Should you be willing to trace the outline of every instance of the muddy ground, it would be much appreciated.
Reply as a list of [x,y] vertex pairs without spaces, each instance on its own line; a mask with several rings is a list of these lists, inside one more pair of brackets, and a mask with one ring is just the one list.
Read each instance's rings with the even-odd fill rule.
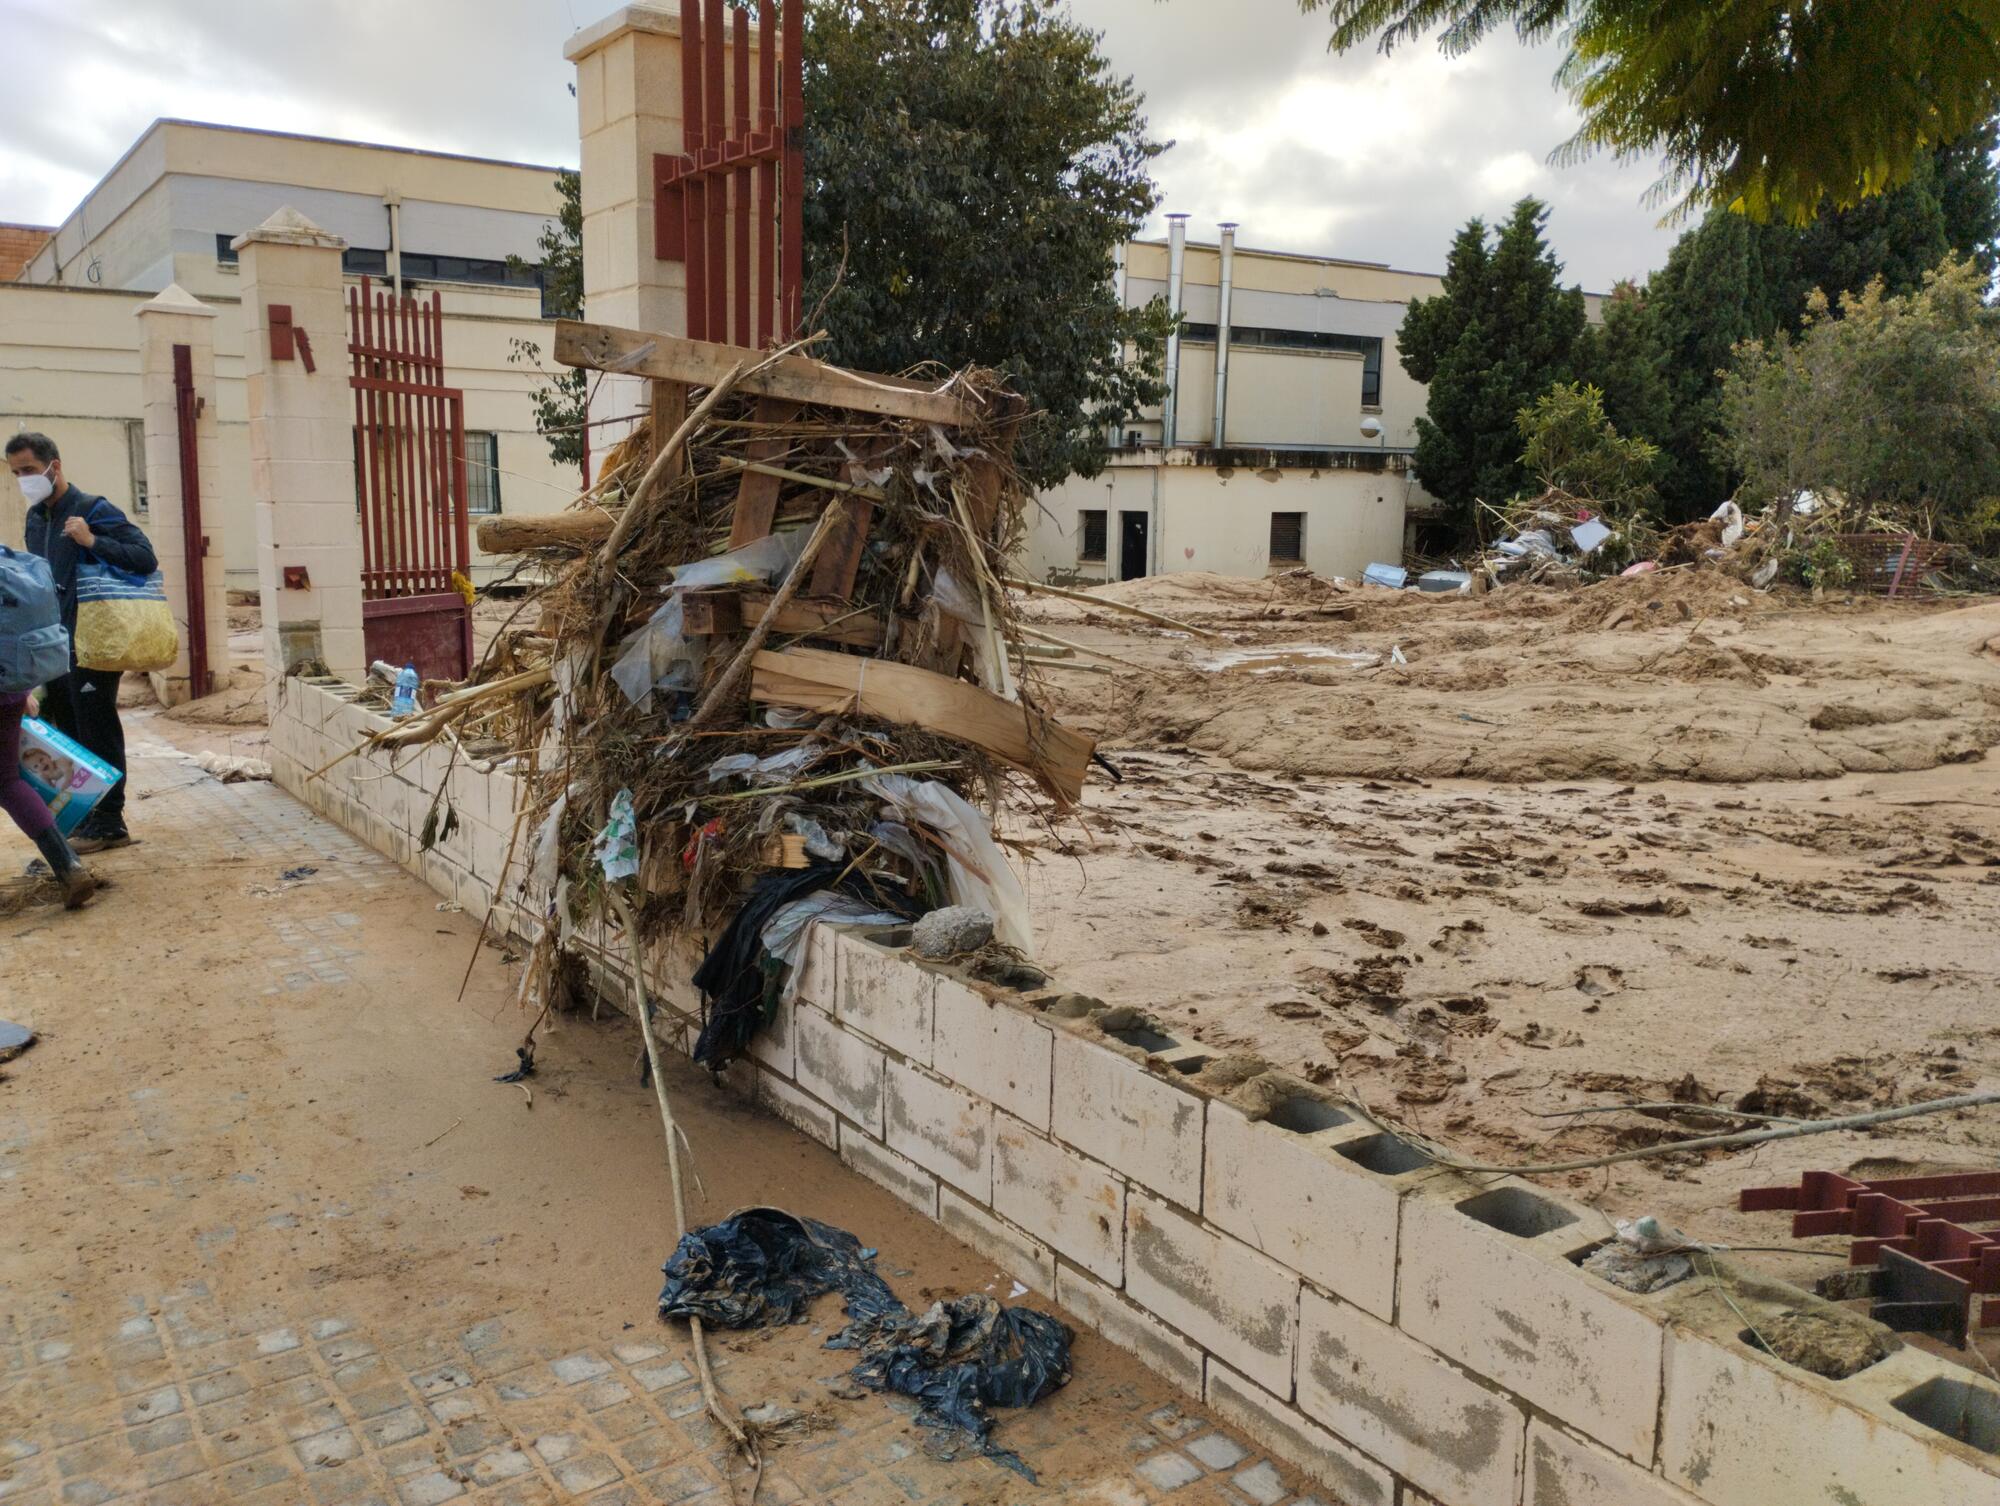
[[[1167,578],[1103,591],[1227,635],[1212,639],[1042,598],[1024,608],[1039,629],[1126,662],[1097,675],[1064,660],[1039,674],[1043,695],[1066,720],[1098,732],[1124,783],[1092,776],[1083,836],[1020,828],[1038,857],[1031,880],[1041,958],[1065,987],[1152,1009],[1176,1036],[1348,1086],[1387,1115],[1496,1164],[1548,1163],[1742,1126],[1691,1112],[1575,1112],[1643,1100],[1821,1118],[1999,1087],[2000,771],[1986,753],[2000,738],[2000,602],[1819,602],[1762,595],[1721,574],[1682,574],[1566,592],[1497,592],[1482,600],[1334,589],[1328,582]],[[1543,1179],[1619,1218],[1650,1212],[1709,1241],[1845,1251],[1840,1239],[1792,1243],[1786,1215],[1736,1213],[1736,1191],[1825,1167],[1877,1178],[2000,1161],[2000,1111],[1985,1109],[1736,1152],[1683,1153]],[[1824,1255],[1769,1255],[1772,1269],[1807,1282],[1835,1267]]]

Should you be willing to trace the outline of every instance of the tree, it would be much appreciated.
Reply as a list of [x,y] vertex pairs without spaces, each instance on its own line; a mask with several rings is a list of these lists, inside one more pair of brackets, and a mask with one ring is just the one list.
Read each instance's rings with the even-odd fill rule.
[[[1139,230],[1159,199],[1148,166],[1163,148],[1147,136],[1140,95],[1108,66],[1097,35],[1037,0],[814,0],[806,42],[805,304],[830,335],[826,357],[862,369],[897,372],[926,361],[997,368],[1028,398],[1035,412],[1016,445],[1016,463],[1029,483],[1044,487],[1103,466],[1104,436],[1163,395],[1164,306],[1127,312],[1111,284],[1114,250]],[[1130,344],[1138,354],[1129,365],[1119,353]]]
[[1835,491],[1868,508],[1882,510],[1967,542],[1992,541],[2000,495],[2000,315],[1983,302],[1988,279],[1971,260],[1946,260],[1915,292],[1891,296],[1880,282],[1842,299],[1837,320],[1823,294],[1815,296],[1803,333],[1744,343],[1722,385],[1721,416],[1728,459],[1744,473],[1744,497],[1787,509],[1802,490]]
[[1602,411],[1623,431],[1647,437],[1664,432],[1671,416],[1668,379],[1656,321],[1645,290],[1628,281],[1618,283],[1603,305],[1601,322],[1585,328],[1577,348],[1576,367],[1601,394]]
[[1440,47],[1461,55],[1506,21],[1529,43],[1560,37],[1566,53],[1557,76],[1582,115],[1582,127],[1557,155],[1572,159],[1601,148],[1625,158],[1657,154],[1663,169],[1653,194],[1662,201],[1679,196],[1681,213],[1703,206],[1739,206],[1754,218],[1809,222],[1828,201],[1842,209],[1913,180],[1934,147],[1969,136],[1994,115],[2000,94],[2000,8],[1987,0],[1846,0],[1808,5],[1791,0],[1301,0],[1301,9],[1331,14],[1334,49],[1348,50],[1378,35],[1384,51],[1441,27]]
[[[2000,179],[1991,156],[1995,133],[1989,128],[1931,154],[1910,183],[1851,210],[1828,206],[1806,227],[1753,223],[1744,216],[1716,209],[1682,237],[1644,291],[1642,322],[1649,325],[1667,387],[1664,415],[1648,418],[1610,373],[1586,360],[1584,368],[1607,389],[1607,409],[1622,427],[1657,441],[1666,453],[1659,487],[1669,521],[1704,515],[1733,490],[1737,476],[1717,450],[1721,375],[1738,343],[1798,328],[1814,288],[1825,291],[1837,318],[1841,296],[1880,280],[1889,295],[1920,289],[1927,273],[1948,255],[1969,259],[1988,277],[1994,272],[2000,228]],[[1607,311],[1605,345],[1615,309]]]
[[1449,256],[1440,295],[1411,303],[1398,335],[1401,362],[1413,378],[1428,385],[1427,413],[1418,419],[1414,469],[1420,483],[1449,507],[1462,528],[1476,533],[1475,502],[1482,498],[1496,505],[1519,491],[1527,477],[1520,463],[1516,415],[1557,381],[1570,377],[1586,315],[1581,290],[1559,286],[1561,269],[1542,236],[1549,211],[1538,200],[1522,199],[1494,238],[1476,217],[1458,233]]
[[1517,427],[1525,445],[1520,457],[1522,465],[1542,486],[1597,505],[1599,511],[1626,517],[1649,512],[1654,499],[1653,478],[1659,455],[1657,447],[1642,438],[1623,436],[1606,414],[1601,390],[1591,385],[1565,381],[1557,384],[1517,414]]
[[[552,373],[542,365],[539,343],[515,337],[511,342],[510,363],[534,366],[546,379],[530,393],[535,412],[537,432],[544,435],[555,463],[581,465],[586,452],[583,425],[587,418],[588,371],[564,367]],[[581,318],[583,305],[582,214],[580,203],[580,173],[561,169],[555,181],[561,203],[556,220],[545,222],[538,238],[545,317]],[[510,265],[519,268],[528,265],[523,258],[509,257]]]

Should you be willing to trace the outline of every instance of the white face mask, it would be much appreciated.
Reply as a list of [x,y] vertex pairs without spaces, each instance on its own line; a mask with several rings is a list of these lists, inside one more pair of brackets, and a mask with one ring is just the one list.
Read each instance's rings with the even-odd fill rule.
[[27,503],[32,506],[46,501],[55,489],[45,467],[44,472],[21,475],[16,477],[19,488]]

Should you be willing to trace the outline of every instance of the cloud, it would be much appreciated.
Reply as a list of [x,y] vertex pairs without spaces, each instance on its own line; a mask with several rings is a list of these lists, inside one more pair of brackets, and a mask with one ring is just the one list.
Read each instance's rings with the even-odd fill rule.
[[[1574,113],[1552,83],[1557,54],[1496,36],[1463,58],[1443,59],[1431,45],[1331,56],[1325,15],[1300,15],[1294,0],[1069,0],[1078,21],[1104,34],[1107,56],[1146,93],[1154,135],[1177,143],[1156,165],[1167,207],[1190,211],[1197,235],[1222,218],[1240,220],[1243,244],[1438,270],[1453,232],[1474,214],[1497,219],[1524,192],[1555,206],[1549,233],[1572,278],[1596,289],[1659,264],[1672,240],[1640,202],[1651,172],[1602,160],[1557,170],[1547,157],[1574,129]],[[0,219],[56,222],[157,117],[174,116],[549,163],[576,161],[576,119],[562,43],[609,8],[605,0],[145,0],[0,0],[0,34],[22,43],[0,105]]]

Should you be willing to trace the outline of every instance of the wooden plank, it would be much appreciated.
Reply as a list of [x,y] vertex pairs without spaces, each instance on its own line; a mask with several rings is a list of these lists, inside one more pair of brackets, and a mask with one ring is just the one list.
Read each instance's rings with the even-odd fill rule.
[[[663,447],[686,419],[688,411],[688,389],[685,383],[668,380],[655,380],[650,383],[651,393],[651,415],[649,425],[649,461],[657,459]],[[669,462],[661,476],[660,485],[670,486],[679,479],[685,462],[685,448]]]
[[[729,548],[735,550],[771,534],[783,479],[767,472],[745,470],[741,478],[733,510]],[[759,423],[787,424],[796,419],[803,405],[791,400],[766,396],[757,402],[753,416]],[[771,462],[783,457],[790,445],[790,440],[782,435],[754,440],[747,446],[749,460],[755,462]]]
[[1065,804],[1078,801],[1095,743],[1024,705],[1004,700],[968,683],[908,665],[856,655],[797,648],[784,651],[762,651],[753,660],[752,698],[757,701],[831,713],[873,716],[888,722],[915,726],[970,743],[1035,777],[1051,795]]
[[[800,596],[781,609],[773,623],[773,632],[873,649],[879,648],[883,636],[881,623],[874,614],[854,609],[848,602],[817,600]],[[744,631],[745,624],[759,621],[773,597],[770,590],[730,588],[722,590],[687,593],[683,602],[683,631],[690,635],[725,635]],[[637,603],[625,619],[627,632],[644,623],[659,606],[657,599]]]
[[601,545],[611,532],[615,516],[601,509],[591,508],[541,515],[500,515],[481,520],[477,530],[478,547],[487,554],[512,554],[544,549],[586,553]]
[[957,396],[899,378],[849,371],[802,356],[785,357],[752,376],[748,372],[767,357],[747,348],[562,319],[556,325],[555,352],[558,361],[575,368],[623,372],[695,386],[711,386],[741,363],[746,373],[739,385],[751,393],[957,427],[978,421],[977,408]]
[[846,513],[837,532],[827,542],[818,556],[807,594],[818,597],[844,599],[851,596],[862,555],[866,547],[876,505],[871,496],[880,496],[868,474],[871,462],[882,453],[883,443],[862,444],[860,455],[847,463],[849,493],[846,504]]

